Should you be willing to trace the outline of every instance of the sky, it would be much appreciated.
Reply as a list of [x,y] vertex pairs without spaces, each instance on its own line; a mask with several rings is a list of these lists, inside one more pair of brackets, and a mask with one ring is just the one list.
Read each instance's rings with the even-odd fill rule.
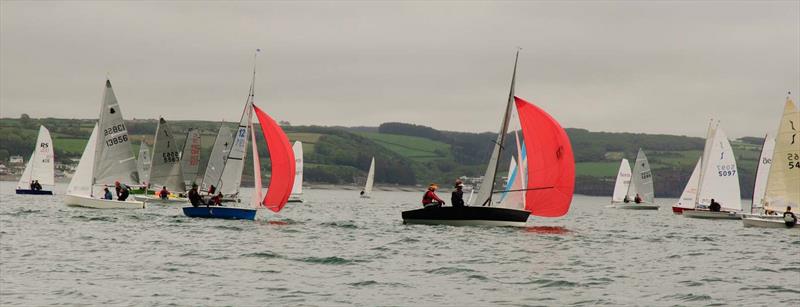
[[717,118],[730,137],[759,136],[776,129],[788,90],[796,102],[800,91],[800,1],[574,1],[456,2],[417,1],[395,2],[360,1],[224,2],[211,1],[145,2],[101,1],[30,2],[0,1],[0,117],[18,117],[24,112],[32,117],[97,118],[105,77],[110,77],[126,119],[164,117],[168,120],[238,120],[248,92],[256,48],[262,49],[258,56],[255,103],[274,118],[298,125],[376,126],[384,122],[396,121],[425,125],[444,130],[478,132],[498,130],[508,95],[515,51],[521,47],[515,94],[544,108],[565,127],[585,128],[594,131],[657,133],[704,136],[709,118]]

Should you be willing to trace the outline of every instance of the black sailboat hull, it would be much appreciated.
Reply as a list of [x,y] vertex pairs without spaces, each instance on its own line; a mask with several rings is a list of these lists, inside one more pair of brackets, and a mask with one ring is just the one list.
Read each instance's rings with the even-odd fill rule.
[[471,206],[461,207],[450,207],[426,208],[401,212],[404,224],[452,225],[457,226],[483,225],[484,226],[514,226],[521,227],[525,226],[530,213],[529,211],[492,207],[475,207]]

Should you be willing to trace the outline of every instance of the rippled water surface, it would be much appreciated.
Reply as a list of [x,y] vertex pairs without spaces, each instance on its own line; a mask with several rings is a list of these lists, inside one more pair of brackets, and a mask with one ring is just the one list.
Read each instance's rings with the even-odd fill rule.
[[[740,221],[694,220],[672,215],[669,211],[628,211],[605,208],[607,198],[576,196],[568,216],[558,219],[530,218],[527,228],[498,228],[403,225],[399,211],[416,208],[420,193],[375,191],[373,199],[360,200],[357,191],[308,190],[303,204],[290,204],[279,214],[260,211],[257,222],[184,218],[178,207],[152,206],[143,210],[96,210],[65,207],[59,197],[13,195],[14,183],[2,182],[0,200],[0,305],[90,304],[95,305],[317,305],[427,305],[474,306],[499,305],[795,305],[800,301],[800,230],[743,228]],[[59,185],[57,191],[62,195],[65,185]]]

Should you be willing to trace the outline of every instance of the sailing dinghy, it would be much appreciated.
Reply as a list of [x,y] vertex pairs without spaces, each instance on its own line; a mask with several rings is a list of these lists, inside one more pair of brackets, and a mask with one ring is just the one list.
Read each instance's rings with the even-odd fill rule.
[[374,183],[375,161],[374,157],[372,157],[371,161],[370,166],[366,180],[365,186],[361,193],[360,197],[363,198],[370,198],[373,188]]
[[[574,188],[574,158],[568,136],[558,122],[542,109],[514,95],[515,76],[519,52],[517,52],[511,83],[510,91],[501,125],[483,181],[477,197],[477,206],[451,207],[431,207],[402,212],[403,222],[409,224],[481,225],[494,226],[525,226],[530,214],[545,217],[558,217],[567,213],[572,199]],[[503,203],[497,205],[492,200],[492,194],[505,192],[493,190],[499,165],[499,159],[514,106],[517,111],[527,154],[522,169],[526,169],[527,177],[525,189],[524,208],[503,207]]]
[[94,186],[110,186],[112,190],[116,181],[125,184],[134,184],[139,182],[136,160],[133,154],[127,130],[123,120],[119,104],[114,94],[110,81],[106,80],[100,117],[91,134],[66,193],[64,201],[68,206],[75,206],[93,208],[133,209],[146,207],[144,202],[134,200],[132,196],[125,201],[101,199],[103,190]]
[[680,197],[678,202],[672,206],[672,212],[675,214],[682,214],[684,210],[694,210],[695,205],[697,197],[697,192],[699,184],[699,176],[701,165],[702,158],[700,158],[696,164],[694,168]]
[[[26,165],[22,175],[18,182],[15,192],[18,194],[43,195],[53,195],[53,191],[55,186],[54,177],[54,152],[52,144],[52,140],[49,131],[44,126],[40,126],[34,150]],[[37,182],[41,185],[41,189],[36,188],[32,189],[31,183]]]
[[620,165],[616,179],[614,189],[612,195],[611,203],[612,207],[620,203],[624,203],[631,180],[631,170],[628,159],[623,158]]
[[[149,177],[149,190],[147,194],[143,195],[136,195],[137,200],[153,203],[184,203],[189,200],[183,196],[186,192],[181,160],[177,145],[168,124],[164,118],[159,118],[154,141]],[[165,200],[157,195],[164,186],[170,193]]]
[[288,202],[303,202],[302,198],[303,188],[303,149],[301,141],[295,141],[292,147],[294,153],[295,161],[295,177],[291,194],[289,198]]
[[[690,218],[719,219],[740,219],[742,210],[737,166],[733,152],[725,132],[719,126],[719,121],[712,120],[709,126],[703,154],[699,176],[696,201],[694,207],[690,210],[682,209],[682,216]],[[721,211],[713,212],[708,209],[712,199],[721,204]]]
[[[787,98],[775,141],[771,164],[766,182],[765,191],[762,201],[763,209],[780,213],[785,212],[788,206],[795,215],[800,216],[800,178],[800,113],[791,99]],[[799,226],[787,224],[780,214],[777,218],[763,216],[743,216],[744,227],[783,228],[792,227],[799,230]]]
[[[639,149],[631,177],[630,183],[628,187],[626,195],[630,202],[626,203],[616,204],[615,208],[621,209],[644,210],[656,210],[660,207],[654,202],[654,191],[652,175],[647,158],[642,149]],[[635,201],[637,194],[640,198],[641,202],[637,204]]]

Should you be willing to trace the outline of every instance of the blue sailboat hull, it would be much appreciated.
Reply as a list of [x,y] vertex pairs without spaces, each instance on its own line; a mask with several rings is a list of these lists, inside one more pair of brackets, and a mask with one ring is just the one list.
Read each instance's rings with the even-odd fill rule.
[[210,218],[227,219],[235,219],[254,220],[256,215],[257,210],[253,209],[207,206],[202,206],[198,207],[183,207],[183,213],[188,217]]
[[19,189],[16,189],[16,194],[33,195],[53,195],[53,191],[41,190],[20,189]]

